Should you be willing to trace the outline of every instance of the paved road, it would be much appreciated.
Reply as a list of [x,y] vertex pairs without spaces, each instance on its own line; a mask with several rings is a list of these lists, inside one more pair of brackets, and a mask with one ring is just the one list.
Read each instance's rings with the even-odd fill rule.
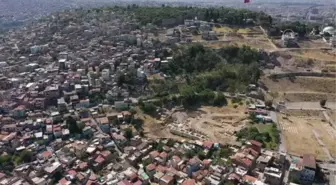
[[277,117],[277,113],[273,111],[271,111],[270,114],[271,117],[273,122],[276,123],[278,129],[281,133],[280,134],[280,144],[278,150],[280,152],[287,152],[285,144],[285,140],[283,136],[282,131],[279,125]]
[[336,164],[326,163],[318,163],[319,166],[323,169],[325,169],[336,172]]
[[331,174],[330,172],[329,179],[329,185],[336,185],[336,172],[332,172]]

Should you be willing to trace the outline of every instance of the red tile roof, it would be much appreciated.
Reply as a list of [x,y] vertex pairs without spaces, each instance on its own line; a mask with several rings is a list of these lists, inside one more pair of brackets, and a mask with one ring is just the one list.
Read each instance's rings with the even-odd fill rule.
[[150,152],[150,156],[153,158],[155,158],[159,156],[160,155],[159,152],[155,150],[155,151]]
[[232,179],[238,180],[242,179],[241,178],[238,174],[234,173],[231,173],[228,178],[234,180]]
[[44,151],[42,154],[43,158],[48,158],[52,156],[52,153],[49,151]]
[[89,180],[94,181],[98,180],[97,179],[97,177],[94,173],[90,173],[92,174],[90,175]]
[[67,185],[68,184],[68,180],[67,180],[64,178],[62,178],[59,182],[59,184],[63,185]]
[[142,181],[139,180],[134,183],[132,184],[135,185],[142,185]]
[[100,154],[105,158],[109,157],[110,154],[111,156],[111,152],[109,151],[104,151]]
[[149,164],[150,165],[147,165],[146,169],[148,170],[146,171],[151,171],[155,170],[156,166],[153,164]]
[[257,146],[258,147],[262,147],[262,143],[255,140],[250,140],[249,142],[253,145]]
[[122,141],[127,139],[123,136],[123,135],[115,133],[112,133],[112,137],[117,140],[121,140]]
[[82,175],[84,174],[78,173],[76,176],[79,181],[83,181],[82,180],[86,178]]
[[156,167],[156,171],[159,171],[163,173],[166,171],[166,167],[162,166],[163,165],[159,165]]
[[138,178],[136,177],[138,177],[136,173],[130,173],[126,175],[132,183],[133,182]]
[[87,185],[95,185],[96,184],[95,181],[89,180],[88,180],[86,184]]
[[88,163],[86,162],[81,162],[79,165],[80,170],[81,169],[84,169],[88,167]]
[[132,185],[132,183],[131,183],[126,180],[123,180],[119,182],[118,185]]
[[183,181],[182,185],[195,185],[196,183],[197,182],[193,179],[187,179]]
[[202,169],[201,174],[205,176],[208,175],[209,171],[207,170],[203,170]]
[[173,157],[172,155],[172,159],[176,162],[179,163],[181,160],[182,159],[178,156],[174,155]]
[[211,149],[214,143],[210,141],[204,141],[203,143],[203,147],[207,149]]
[[316,167],[316,162],[315,157],[311,154],[304,154],[303,157],[302,162],[302,166],[315,169]]
[[6,175],[5,174],[0,172],[0,179],[4,178]]
[[26,107],[23,105],[21,105],[17,107],[13,110],[24,110]]
[[99,163],[103,163],[105,160],[100,154],[95,160],[95,162]]
[[68,173],[69,175],[76,176],[77,172],[74,170],[69,170]]
[[101,117],[103,118],[98,118],[98,122],[101,124],[108,124],[109,122],[107,117]]
[[204,160],[203,161],[204,166],[205,165],[208,165],[213,161],[206,159]]
[[165,152],[161,152],[159,156],[162,158],[167,158],[168,154]]
[[242,162],[247,166],[251,166],[252,165],[252,161],[249,159],[246,158],[242,159]]

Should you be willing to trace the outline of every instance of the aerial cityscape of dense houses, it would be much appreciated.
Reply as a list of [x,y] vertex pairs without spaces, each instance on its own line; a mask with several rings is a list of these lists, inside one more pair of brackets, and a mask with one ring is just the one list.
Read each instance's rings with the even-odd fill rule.
[[[55,34],[60,26],[41,22],[32,32],[23,34],[26,28],[8,33],[7,37],[2,38],[0,50],[0,89],[0,112],[0,144],[1,166],[8,171],[0,172],[0,185],[20,185],[31,184],[38,185],[51,184],[68,185],[72,184],[143,185],[149,184],[170,185],[194,185],[207,184],[211,185],[230,184],[259,185],[279,185],[291,181],[290,185],[301,184],[312,184],[319,171],[315,157],[309,154],[295,157],[282,152],[265,149],[259,141],[251,140],[235,145],[226,146],[207,140],[193,140],[154,139],[143,137],[141,133],[131,128],[134,114],[128,109],[137,104],[139,95],[146,93],[146,81],[149,74],[165,75],[160,73],[160,66],[165,65],[171,61],[173,57],[160,55],[170,48],[163,48],[153,39],[153,35],[135,29],[132,21],[127,21],[115,15],[110,15],[109,22],[102,22],[93,18],[90,23],[70,21],[70,25]],[[190,42],[188,35],[181,36],[179,30],[171,30],[166,35],[168,44]],[[207,40],[217,37],[206,22],[199,22],[199,28],[204,30],[202,37]],[[196,25],[192,20],[185,20],[185,26]],[[135,85],[124,85],[122,81],[136,81]],[[75,43],[70,38],[77,38]]]

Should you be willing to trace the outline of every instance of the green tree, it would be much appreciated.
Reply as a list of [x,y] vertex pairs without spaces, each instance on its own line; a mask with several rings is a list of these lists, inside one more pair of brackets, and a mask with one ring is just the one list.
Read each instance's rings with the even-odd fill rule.
[[221,92],[217,92],[216,96],[214,100],[214,104],[215,106],[219,106],[226,105],[227,103],[227,101],[223,93]]
[[321,107],[325,107],[326,103],[327,100],[323,99],[321,100],[320,101],[320,105]]
[[219,151],[219,156],[218,157],[222,158],[226,158],[230,157],[233,153],[233,152],[230,148],[224,147],[226,148],[221,148]]
[[133,132],[131,128],[126,128],[124,131],[124,135],[129,141],[133,136]]
[[132,115],[135,115],[137,112],[135,108],[133,107],[131,107],[130,110],[129,110]]
[[195,95],[195,91],[193,87],[193,86],[186,85],[182,87],[180,91],[180,94],[182,98],[182,102],[183,106],[187,107],[190,106],[195,105],[196,102],[197,104],[198,98],[196,94]]
[[143,102],[142,106],[140,106],[141,109],[144,113],[149,114],[154,114],[156,111],[156,106],[152,103],[146,103],[148,102],[144,103]]
[[84,129],[83,125],[77,123],[77,122],[72,116],[68,116],[66,120],[66,125],[67,125],[70,132],[70,134],[81,134],[82,132],[83,127]]
[[198,94],[200,101],[201,101],[206,104],[210,105],[214,104],[214,99],[216,95],[215,94],[212,90],[208,89],[206,89],[202,91]]

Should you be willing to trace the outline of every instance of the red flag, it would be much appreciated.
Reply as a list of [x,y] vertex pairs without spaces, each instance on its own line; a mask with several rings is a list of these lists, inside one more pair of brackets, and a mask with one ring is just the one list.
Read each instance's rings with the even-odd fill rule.
[[250,3],[250,0],[244,0],[244,3]]

